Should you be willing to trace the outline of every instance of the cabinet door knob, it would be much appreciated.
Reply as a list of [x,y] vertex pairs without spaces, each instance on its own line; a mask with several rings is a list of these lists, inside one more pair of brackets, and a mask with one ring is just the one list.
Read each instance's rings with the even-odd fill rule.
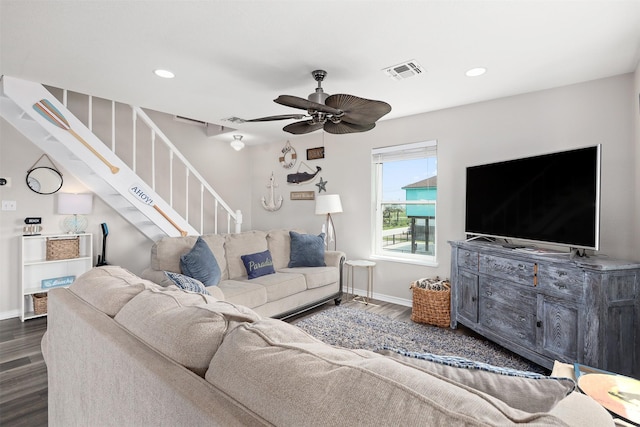
[[542,327],[542,321],[538,320],[536,323],[537,328],[538,327]]
[[477,300],[477,299],[474,295],[471,299],[472,302],[476,302]]

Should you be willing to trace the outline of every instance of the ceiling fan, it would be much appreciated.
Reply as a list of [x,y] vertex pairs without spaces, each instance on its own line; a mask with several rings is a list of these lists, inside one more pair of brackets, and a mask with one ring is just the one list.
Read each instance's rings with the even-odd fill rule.
[[346,94],[329,95],[324,92],[321,84],[328,73],[323,70],[315,70],[311,74],[318,83],[314,93],[310,94],[307,99],[289,95],[280,95],[273,102],[290,107],[307,110],[307,114],[288,114],[271,116],[248,120],[245,122],[260,122],[293,119],[299,120],[307,117],[307,119],[287,125],[282,130],[294,134],[305,134],[321,129],[333,134],[342,134],[369,131],[375,127],[375,122],[391,111],[391,106],[387,102],[366,99]]

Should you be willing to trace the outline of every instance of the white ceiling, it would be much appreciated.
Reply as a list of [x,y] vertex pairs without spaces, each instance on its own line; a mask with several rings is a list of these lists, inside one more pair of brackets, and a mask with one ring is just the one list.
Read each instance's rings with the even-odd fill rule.
[[[304,113],[272,102],[281,93],[305,98],[317,86],[310,73],[316,68],[329,71],[323,86],[328,94],[343,93],[389,102],[393,109],[383,120],[616,75],[634,71],[640,58],[640,0],[605,1],[477,1],[324,1],[306,0],[284,1],[186,1],[122,1],[0,0],[0,73],[237,129],[249,145],[296,138],[280,129],[293,121],[237,124],[222,120],[234,116],[246,119],[279,114]],[[427,70],[423,75],[396,82],[380,70],[407,60],[415,60]],[[177,76],[171,80],[160,79],[151,72],[158,67],[172,70]],[[489,70],[481,77],[467,78],[464,71],[481,65]],[[231,133],[211,138],[229,142]]]

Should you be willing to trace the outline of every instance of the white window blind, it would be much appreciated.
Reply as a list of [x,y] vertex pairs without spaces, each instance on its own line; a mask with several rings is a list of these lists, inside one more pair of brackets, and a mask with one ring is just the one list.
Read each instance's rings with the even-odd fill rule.
[[375,164],[383,163],[389,161],[407,160],[411,159],[422,158],[436,155],[437,147],[437,143],[436,139],[431,141],[426,141],[393,146],[376,148],[372,149],[372,162]]

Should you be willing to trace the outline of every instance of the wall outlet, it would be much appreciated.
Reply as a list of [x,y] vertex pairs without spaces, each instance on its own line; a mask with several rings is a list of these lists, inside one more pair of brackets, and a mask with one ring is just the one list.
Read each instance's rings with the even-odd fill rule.
[[16,211],[17,207],[17,203],[16,201],[8,200],[2,200],[2,211]]

